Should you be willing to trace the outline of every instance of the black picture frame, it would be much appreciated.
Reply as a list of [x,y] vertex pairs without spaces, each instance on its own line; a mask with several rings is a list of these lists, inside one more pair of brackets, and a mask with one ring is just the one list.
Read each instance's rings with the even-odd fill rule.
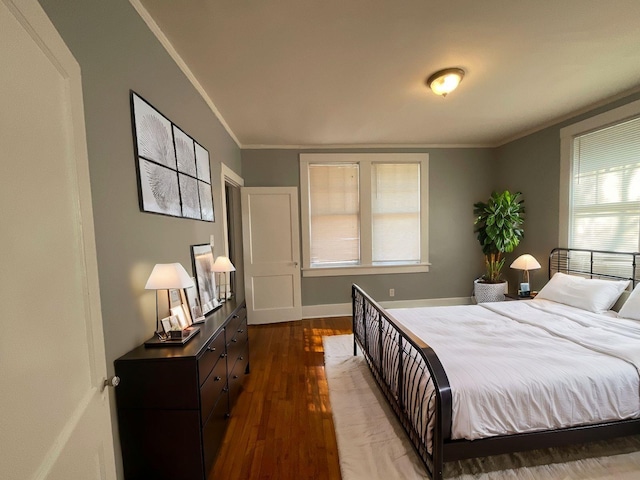
[[210,171],[210,157],[208,151],[137,93],[131,90],[131,111],[140,209],[144,212],[211,222],[215,220]]
[[215,276],[213,271],[214,257],[210,244],[199,244],[197,245],[191,245],[191,252],[193,275],[196,280],[196,284],[198,292],[202,314],[206,315],[222,305],[217,301],[216,292]]

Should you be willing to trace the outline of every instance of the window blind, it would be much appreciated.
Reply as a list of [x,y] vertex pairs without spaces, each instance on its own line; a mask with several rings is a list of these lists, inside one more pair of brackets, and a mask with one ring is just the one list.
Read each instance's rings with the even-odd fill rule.
[[640,118],[636,118],[575,137],[573,141],[573,149],[570,208],[569,243],[572,248],[621,251],[640,251]]
[[312,266],[326,265],[358,264],[360,260],[359,199],[359,164],[311,164],[309,168],[310,202],[310,253]]
[[420,164],[405,164],[397,163],[389,164],[373,163],[372,168],[372,198],[371,202],[372,210],[372,257],[374,263],[420,263]]

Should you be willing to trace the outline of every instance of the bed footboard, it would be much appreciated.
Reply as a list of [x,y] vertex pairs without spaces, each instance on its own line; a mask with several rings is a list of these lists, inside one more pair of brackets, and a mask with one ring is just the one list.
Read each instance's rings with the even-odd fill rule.
[[359,287],[354,284],[352,288],[354,348],[354,356],[357,352],[357,344],[361,348],[375,379],[407,433],[409,438],[433,480],[441,480],[443,475],[444,443],[451,435],[451,393],[448,380],[440,361],[433,350],[426,344],[400,325],[381,307]]

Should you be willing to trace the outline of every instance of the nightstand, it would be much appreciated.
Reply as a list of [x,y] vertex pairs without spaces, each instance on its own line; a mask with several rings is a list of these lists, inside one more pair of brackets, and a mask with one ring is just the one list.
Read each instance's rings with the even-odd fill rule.
[[536,294],[525,297],[520,297],[518,294],[514,293],[509,293],[505,294],[505,301],[529,300],[533,299],[536,296],[534,295]]

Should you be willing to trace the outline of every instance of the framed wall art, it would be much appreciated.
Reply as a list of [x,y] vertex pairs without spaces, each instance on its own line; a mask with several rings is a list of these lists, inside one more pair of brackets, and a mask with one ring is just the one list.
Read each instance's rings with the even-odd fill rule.
[[210,171],[210,158],[207,150],[135,92],[131,91],[132,120],[140,209],[145,212],[167,215],[211,222],[215,221]]

